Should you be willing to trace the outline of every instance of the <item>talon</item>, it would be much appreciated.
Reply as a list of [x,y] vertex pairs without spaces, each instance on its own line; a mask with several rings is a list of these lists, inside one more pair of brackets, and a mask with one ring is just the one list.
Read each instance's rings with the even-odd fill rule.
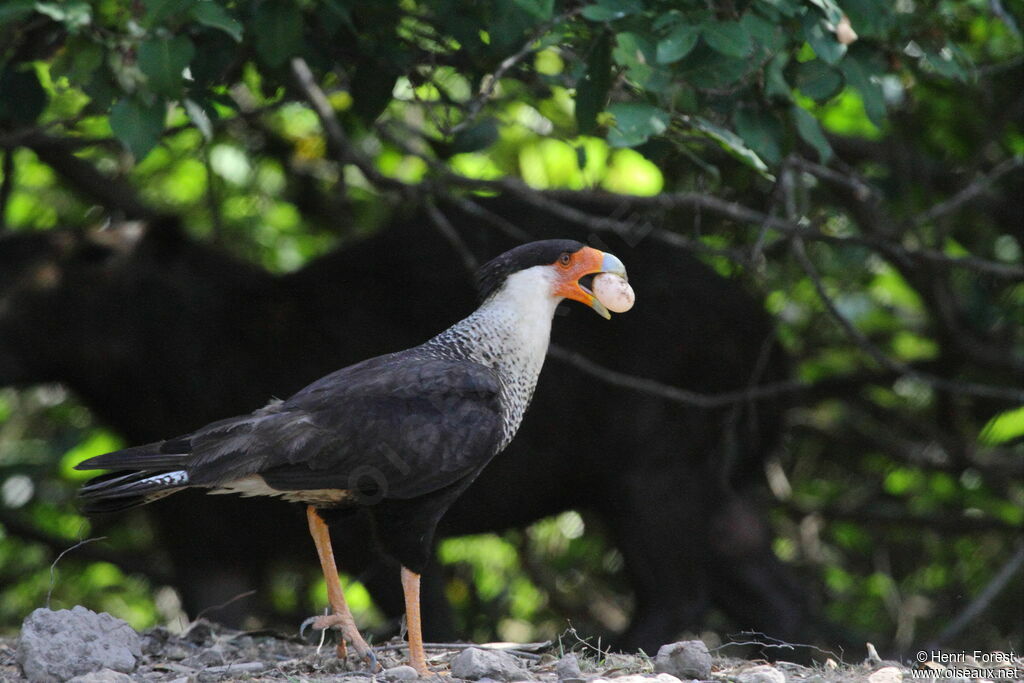
[[299,632],[300,638],[303,638],[305,630],[311,626],[315,622],[318,617],[317,616],[313,616],[308,618],[301,623]]

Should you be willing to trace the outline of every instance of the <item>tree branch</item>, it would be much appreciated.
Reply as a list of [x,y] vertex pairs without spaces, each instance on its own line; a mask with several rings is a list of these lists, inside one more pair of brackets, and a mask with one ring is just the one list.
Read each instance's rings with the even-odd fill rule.
[[806,254],[803,241],[795,237],[792,241],[792,252],[801,268],[810,279],[818,297],[832,318],[842,329],[850,340],[882,367],[898,373],[912,377],[938,389],[956,394],[966,394],[982,397],[1004,400],[1016,403],[1024,402],[1024,389],[1015,389],[951,380],[918,370],[906,364],[891,358],[879,349],[844,316],[843,316],[827,293],[819,273]]
[[100,204],[107,210],[120,211],[126,218],[139,219],[155,218],[158,213],[143,203],[131,185],[119,179],[102,174],[90,163],[76,156],[72,152],[77,146],[73,143],[67,144],[65,139],[51,138],[40,133],[28,138],[23,142],[24,146],[32,150],[42,162],[54,169],[73,188]]

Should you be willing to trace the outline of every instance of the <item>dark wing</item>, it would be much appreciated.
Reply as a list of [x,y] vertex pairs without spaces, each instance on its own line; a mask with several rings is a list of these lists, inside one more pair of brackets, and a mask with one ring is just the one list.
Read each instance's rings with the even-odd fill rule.
[[163,469],[184,468],[191,486],[219,486],[257,473],[275,490],[358,489],[391,498],[411,498],[442,488],[482,468],[494,454],[501,438],[502,422],[497,374],[489,368],[469,361],[431,358],[418,349],[367,360],[322,378],[285,401],[267,406],[249,415],[221,421],[174,440],[96,458],[87,463],[90,467]]

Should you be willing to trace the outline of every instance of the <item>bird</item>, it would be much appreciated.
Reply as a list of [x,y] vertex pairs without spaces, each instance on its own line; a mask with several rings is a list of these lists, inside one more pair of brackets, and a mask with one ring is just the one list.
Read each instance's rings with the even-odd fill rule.
[[80,470],[109,470],[85,483],[79,493],[84,514],[113,512],[146,504],[188,488],[250,496],[269,496],[306,506],[307,522],[325,578],[332,613],[309,618],[302,627],[340,629],[337,655],[347,656],[346,640],[373,671],[378,669],[377,659],[358,629],[343,595],[328,529],[360,511],[369,515],[377,545],[401,564],[410,663],[422,677],[429,674],[423,645],[419,593],[420,579],[430,556],[435,529],[447,509],[491,460],[511,442],[526,412],[547,354],[553,318],[558,305],[564,298],[583,303],[606,319],[612,316],[591,289],[594,276],[607,272],[627,280],[625,265],[615,256],[573,240],[552,239],[521,244],[486,263],[476,272],[480,303],[474,312],[418,346],[368,359],[322,377],[283,401],[276,399],[249,414],[219,420],[181,436],[88,458],[75,467]]

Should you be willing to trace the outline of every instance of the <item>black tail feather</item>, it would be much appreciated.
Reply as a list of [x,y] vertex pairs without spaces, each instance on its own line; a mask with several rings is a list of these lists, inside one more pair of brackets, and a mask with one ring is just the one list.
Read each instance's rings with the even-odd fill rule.
[[188,476],[183,470],[175,470],[159,472],[130,470],[119,470],[98,476],[88,481],[79,492],[82,510],[86,514],[112,512],[143,505],[176,492],[188,486]]

